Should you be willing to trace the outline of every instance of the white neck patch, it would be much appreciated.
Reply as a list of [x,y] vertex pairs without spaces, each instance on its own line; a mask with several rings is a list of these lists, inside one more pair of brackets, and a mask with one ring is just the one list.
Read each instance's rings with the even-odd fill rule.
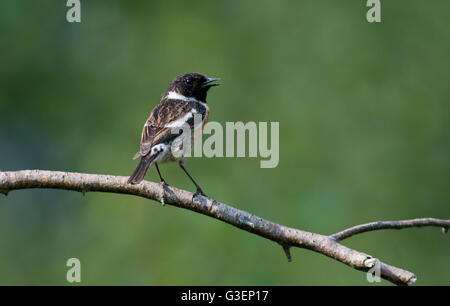
[[166,97],[168,99],[180,100],[192,102],[196,102],[205,103],[203,102],[198,100],[192,97],[187,97],[178,93],[174,92],[175,91],[170,91]]

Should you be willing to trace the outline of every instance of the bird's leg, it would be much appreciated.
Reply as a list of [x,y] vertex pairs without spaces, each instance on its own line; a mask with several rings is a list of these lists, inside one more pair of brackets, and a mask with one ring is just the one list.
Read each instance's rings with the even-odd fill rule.
[[165,191],[165,187],[168,186],[169,186],[163,178],[161,174],[157,163],[155,161],[155,166],[157,170],[158,174],[160,178],[160,182],[162,190],[162,194],[160,196],[160,202],[163,204],[161,205],[165,205],[164,199]]
[[165,184],[163,185],[168,185],[164,179],[163,178],[161,174],[157,163],[155,161],[155,166],[156,168],[160,179],[160,183]]
[[182,160],[178,162],[180,166],[183,170],[188,176],[194,184],[196,186],[196,190],[195,194],[201,194],[201,195],[206,197],[207,195],[203,192],[201,188],[196,182],[193,178],[188,172],[185,168],[184,166],[184,162]]

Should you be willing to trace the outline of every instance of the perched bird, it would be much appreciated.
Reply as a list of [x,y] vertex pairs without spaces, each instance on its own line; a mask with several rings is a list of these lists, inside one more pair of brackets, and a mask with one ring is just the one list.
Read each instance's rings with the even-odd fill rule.
[[[197,73],[188,73],[177,76],[173,79],[158,105],[152,111],[144,126],[141,137],[140,150],[134,157],[134,159],[141,157],[139,164],[128,180],[129,184],[138,184],[143,180],[150,166],[154,163],[162,184],[166,184],[159,170],[158,163],[171,162],[178,161],[180,166],[192,181],[196,187],[196,193],[205,195],[201,188],[187,171],[184,165],[184,160],[186,155],[191,149],[197,139],[194,139],[194,135],[199,135],[194,130],[199,128],[203,129],[208,120],[210,111],[206,101],[207,93],[210,88],[221,84],[213,82],[221,79],[215,78],[208,78],[204,75]],[[190,136],[181,129],[182,126],[190,128]],[[200,124],[195,125],[195,118],[200,119]]]

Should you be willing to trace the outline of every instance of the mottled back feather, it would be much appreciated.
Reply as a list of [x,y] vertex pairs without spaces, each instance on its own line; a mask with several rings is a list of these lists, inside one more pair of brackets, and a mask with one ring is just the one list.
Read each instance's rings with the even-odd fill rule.
[[[142,132],[140,151],[133,157],[136,158],[147,155],[153,145],[172,140],[174,138],[178,136],[182,133],[182,129],[177,133],[173,133],[172,128],[168,128],[167,126],[183,117],[191,111],[194,107],[198,106],[199,102],[169,99],[163,98],[159,104],[155,107],[147,120]],[[202,120],[206,114],[206,109],[202,106],[201,109]],[[188,120],[187,124],[193,125],[193,120]]]

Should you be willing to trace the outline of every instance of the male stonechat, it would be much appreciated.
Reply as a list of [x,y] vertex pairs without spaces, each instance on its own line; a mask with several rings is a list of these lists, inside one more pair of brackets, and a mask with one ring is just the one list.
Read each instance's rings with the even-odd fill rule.
[[[141,157],[139,164],[128,180],[129,184],[139,184],[144,178],[150,166],[154,163],[162,184],[166,184],[158,167],[158,163],[173,162],[177,161],[182,169],[189,177],[196,187],[196,193],[205,195],[201,188],[187,171],[184,165],[184,159],[198,139],[193,136],[199,134],[194,132],[196,128],[194,117],[201,118],[201,131],[207,122],[209,117],[210,111],[206,101],[207,93],[210,88],[221,84],[215,83],[219,78],[208,78],[204,75],[197,73],[187,73],[178,76],[173,79],[158,105],[152,111],[144,126],[141,137],[140,147],[140,151],[135,154],[134,159]],[[180,129],[183,125],[190,128],[191,133],[190,137]]]

